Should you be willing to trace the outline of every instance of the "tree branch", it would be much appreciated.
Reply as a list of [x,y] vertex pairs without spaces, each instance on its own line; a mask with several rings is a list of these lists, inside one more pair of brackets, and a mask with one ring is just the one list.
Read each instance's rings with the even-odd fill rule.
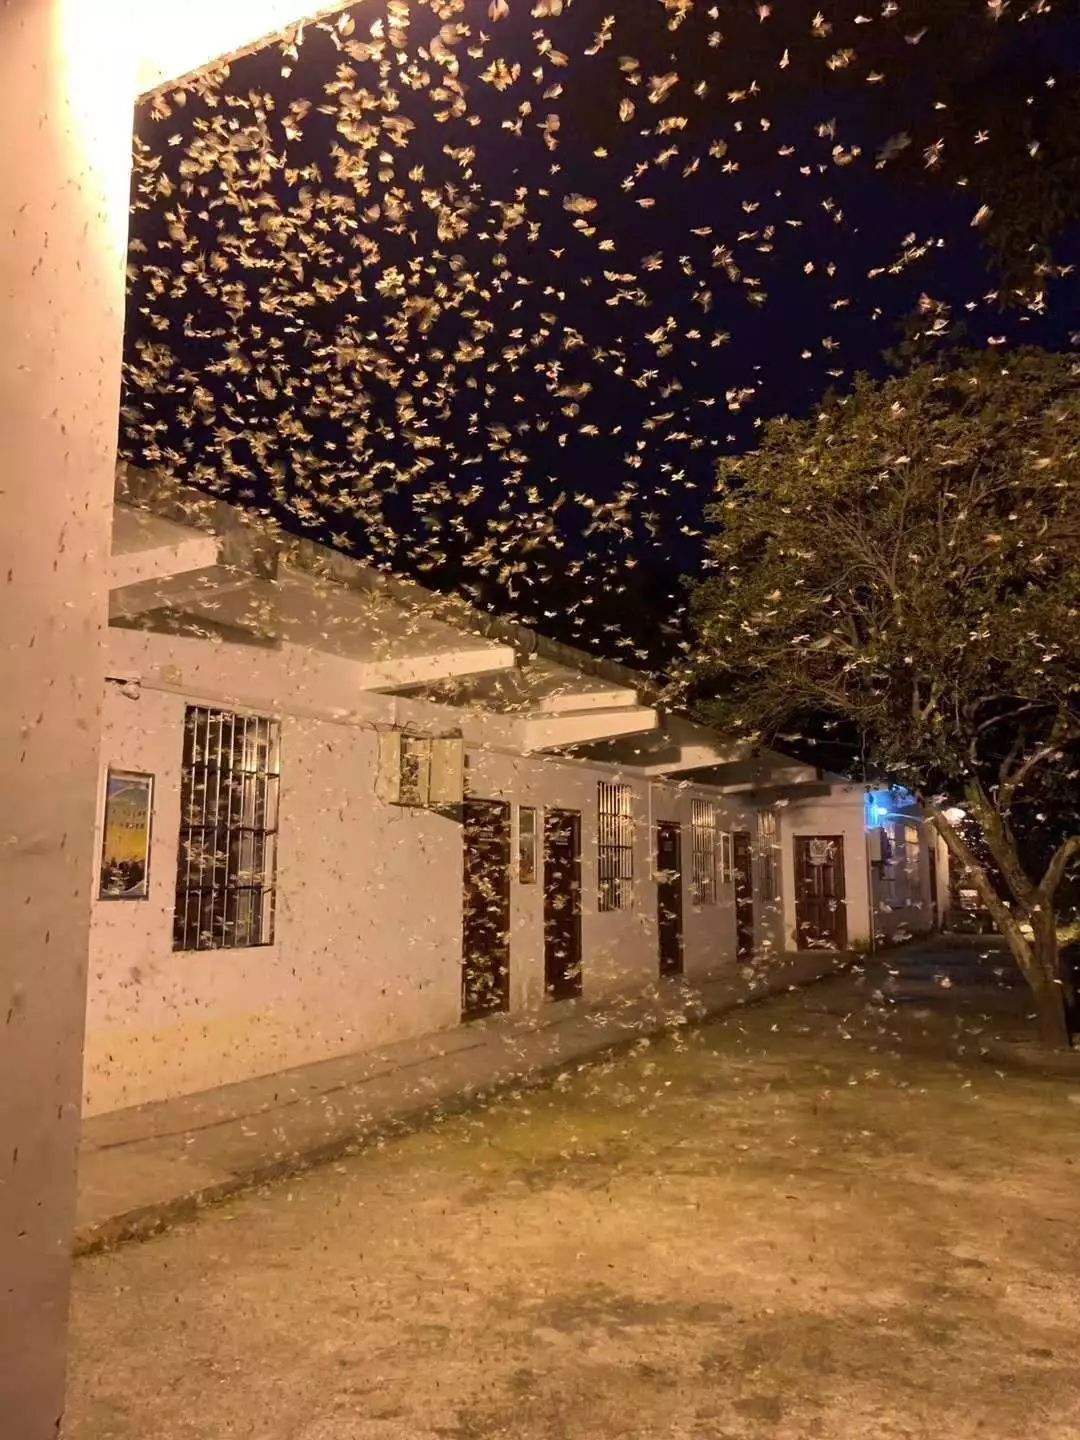
[[997,806],[1002,815],[1007,814],[1012,805],[1015,793],[1033,770],[1048,759],[1060,758],[1063,748],[1071,739],[1069,719],[1063,711],[1055,719],[1047,742],[1030,753],[1025,759],[1015,766],[1010,764],[1025,738],[1022,730],[1001,768],[1001,780],[997,793]]
[[992,855],[1010,891],[1028,912],[1037,901],[1036,886],[1026,874],[1020,862],[1014,837],[1004,817],[988,796],[977,778],[971,778],[965,786],[965,793],[973,813],[978,821]]
[[924,799],[924,804],[935,828],[951,853],[974,883],[982,901],[993,918],[999,931],[1006,939],[1021,970],[1032,985],[1036,984],[1037,973],[1033,951],[1010,908],[1001,898],[994,887],[985,868],[961,834],[938,806]]
[[1073,857],[1080,854],[1080,834],[1067,837],[1053,854],[1041,881],[1039,889],[1048,905],[1052,902],[1057,889],[1065,875]]

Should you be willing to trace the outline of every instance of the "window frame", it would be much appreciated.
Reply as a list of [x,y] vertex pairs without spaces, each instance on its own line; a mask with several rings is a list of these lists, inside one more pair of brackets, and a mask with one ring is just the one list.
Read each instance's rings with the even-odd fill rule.
[[718,904],[720,876],[720,850],[717,803],[712,799],[691,798],[691,897],[694,905],[709,906]]
[[778,900],[780,892],[779,877],[779,827],[776,812],[770,809],[757,812],[757,830],[759,869],[759,898],[762,903],[772,903]]
[[177,953],[264,948],[275,944],[278,880],[281,762],[281,722],[276,718],[209,705],[189,704],[185,708],[183,745],[181,755],[180,815],[172,949]]
[[632,909],[635,869],[634,857],[635,833],[633,801],[634,789],[626,781],[597,781],[597,900],[599,913],[610,913]]
[[733,848],[733,838],[731,830],[719,830],[720,846],[720,883],[726,886],[733,886],[735,878]]
[[[540,857],[540,810],[537,806],[518,804],[517,811],[516,860],[517,878],[519,884],[534,884],[538,881]],[[526,829],[524,822],[526,816],[530,816],[530,827]]]

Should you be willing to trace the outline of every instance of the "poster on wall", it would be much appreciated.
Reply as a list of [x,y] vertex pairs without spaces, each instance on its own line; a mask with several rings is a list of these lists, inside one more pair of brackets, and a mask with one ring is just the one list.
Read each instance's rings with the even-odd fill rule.
[[148,894],[153,784],[152,775],[110,769],[107,777],[99,893],[100,899],[146,899]]

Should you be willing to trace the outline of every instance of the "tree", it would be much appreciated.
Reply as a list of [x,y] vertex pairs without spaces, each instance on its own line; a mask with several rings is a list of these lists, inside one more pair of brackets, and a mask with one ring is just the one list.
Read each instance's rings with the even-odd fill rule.
[[[698,639],[694,666],[702,716],[728,730],[772,740],[807,722],[849,734],[878,774],[903,783],[919,797],[950,852],[968,872],[1035,995],[1044,1039],[1069,1044],[1065,986],[1057,944],[1056,896],[1080,853],[1080,684],[1076,654],[1080,595],[1080,362],[1031,348],[1011,353],[966,352],[879,383],[860,375],[848,395],[830,397],[810,419],[770,421],[755,452],[720,462],[707,565],[714,573],[695,586],[692,605]],[[959,804],[974,819],[1007,888],[1006,900],[947,812]]]

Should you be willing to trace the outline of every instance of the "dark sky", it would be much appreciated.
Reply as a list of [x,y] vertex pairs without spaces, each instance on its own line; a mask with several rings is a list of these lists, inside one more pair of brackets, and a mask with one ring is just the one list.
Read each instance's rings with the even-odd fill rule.
[[[859,369],[884,370],[882,354],[926,295],[964,325],[967,343],[1068,345],[1078,317],[1076,276],[1053,279],[1043,300],[1002,307],[984,238],[1000,220],[972,225],[985,196],[1019,159],[1044,168],[1062,142],[1062,98],[1078,72],[1075,6],[1024,21],[1020,6],[996,22],[983,0],[903,4],[699,3],[511,0],[507,17],[490,21],[487,2],[355,6],[355,30],[321,24],[143,107],[139,116],[122,450],[273,515],[283,526],[520,617],[548,633],[638,664],[663,665],[679,639],[682,575],[696,571],[715,456],[752,445],[757,424],[774,414],[803,412]],[[1056,258],[1072,259],[1076,235],[1065,227]]]

